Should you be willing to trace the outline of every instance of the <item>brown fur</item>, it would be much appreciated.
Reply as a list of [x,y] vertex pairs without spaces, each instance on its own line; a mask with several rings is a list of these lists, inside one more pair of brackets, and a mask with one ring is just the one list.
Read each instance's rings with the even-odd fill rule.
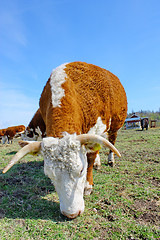
[[3,137],[6,130],[7,129],[0,129],[0,143],[2,139],[2,137]]
[[0,137],[4,136],[4,132],[5,134],[6,129],[0,129]]
[[[106,131],[108,130],[109,141],[113,144],[115,143],[117,132],[122,126],[125,120],[127,112],[127,100],[125,91],[119,79],[112,73],[100,67],[82,62],[73,62],[66,65],[65,71],[67,75],[66,81],[62,85],[62,87],[65,91],[65,96],[61,100],[61,107],[53,107],[51,97],[52,99],[50,83],[50,77],[48,80],[41,95],[40,102],[40,110],[44,121],[46,125],[47,136],[60,137],[62,136],[62,132],[67,132],[71,134],[75,133],[79,134],[82,133],[86,133],[96,124],[98,116],[99,118],[100,116],[104,124],[106,124]],[[88,169],[87,178],[90,184],[93,184],[93,178],[90,169]],[[111,125],[109,126],[110,118],[111,120]],[[89,164],[92,166],[91,171],[93,167],[93,164]]]
[[93,186],[93,171],[92,173],[94,163],[96,156],[99,152],[100,151],[95,151],[97,152],[91,152],[87,153],[88,168],[87,169],[87,180],[91,186],[92,184]]

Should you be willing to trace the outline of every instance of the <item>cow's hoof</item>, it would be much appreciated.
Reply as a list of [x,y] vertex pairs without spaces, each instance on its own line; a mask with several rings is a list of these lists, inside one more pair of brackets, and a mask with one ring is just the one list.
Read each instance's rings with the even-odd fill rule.
[[115,163],[110,161],[109,163],[108,161],[108,164],[109,166],[114,167],[115,165]]
[[94,169],[96,170],[100,170],[101,169],[101,165],[95,164],[94,165]]
[[108,158],[108,165],[112,167],[116,166],[115,165],[114,153],[112,152],[110,152]]
[[91,188],[87,189],[85,189],[84,192],[85,197],[86,196],[90,195],[93,191],[93,189]]
[[92,193],[93,189],[92,190],[92,185],[90,185],[88,181],[86,181],[84,189],[84,195],[90,195]]

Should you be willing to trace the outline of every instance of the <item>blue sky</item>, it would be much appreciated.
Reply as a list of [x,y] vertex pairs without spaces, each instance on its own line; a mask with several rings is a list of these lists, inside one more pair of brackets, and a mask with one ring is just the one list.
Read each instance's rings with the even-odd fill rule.
[[119,77],[126,91],[128,100],[128,112],[143,110],[159,111],[160,107],[160,0],[83,0],[79,1],[69,0],[0,0],[0,109],[0,128],[22,124],[27,125],[38,108],[39,98],[44,86],[50,75],[51,71],[62,63],[76,61],[83,61],[94,64],[109,70]]

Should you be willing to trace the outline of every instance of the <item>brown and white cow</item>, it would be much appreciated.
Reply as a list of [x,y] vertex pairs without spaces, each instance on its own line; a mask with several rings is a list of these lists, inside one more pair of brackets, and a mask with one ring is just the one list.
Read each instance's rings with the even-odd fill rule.
[[25,126],[23,125],[20,125],[16,126],[8,127],[4,133],[4,136],[6,136],[8,140],[8,143],[12,142],[10,143],[12,143],[14,137],[18,137],[22,135],[21,134],[25,131]]
[[[41,114],[46,126],[46,131],[47,137],[40,142],[27,143],[21,142],[21,145],[25,145],[13,158],[3,171],[3,174],[14,165],[21,158],[28,153],[41,151],[44,158],[44,172],[52,181],[58,194],[60,202],[61,213],[69,218],[74,218],[84,212],[84,203],[83,194],[90,194],[92,190],[93,180],[92,170],[95,159],[101,145],[109,147],[110,151],[108,158],[109,164],[114,165],[114,152],[120,157],[120,154],[114,146],[117,136],[117,132],[122,126],[125,120],[127,112],[127,100],[125,91],[119,79],[109,71],[94,65],[81,62],[72,62],[60,66],[53,70],[44,88],[40,98],[40,108]],[[109,141],[99,135],[107,131]]]
[[25,130],[25,133],[21,135],[23,141],[24,140],[31,141],[35,141],[39,139],[41,139],[45,137],[46,137],[46,126],[44,122],[41,114],[40,109],[38,109],[31,120],[29,124]]

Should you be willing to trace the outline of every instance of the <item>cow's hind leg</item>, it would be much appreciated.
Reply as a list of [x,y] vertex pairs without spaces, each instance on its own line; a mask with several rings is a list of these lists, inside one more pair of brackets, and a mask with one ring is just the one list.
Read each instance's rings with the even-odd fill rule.
[[93,169],[94,163],[98,152],[99,154],[99,151],[98,151],[90,151],[92,152],[88,152],[87,155],[88,166],[87,170],[86,185],[85,183],[84,195],[90,195],[93,190]]
[[[108,134],[108,139],[114,146],[116,141],[117,135],[117,131],[112,132],[114,131],[109,131]],[[108,165],[111,165],[109,166],[114,167],[115,163],[114,154],[110,149],[110,152],[108,158]]]

